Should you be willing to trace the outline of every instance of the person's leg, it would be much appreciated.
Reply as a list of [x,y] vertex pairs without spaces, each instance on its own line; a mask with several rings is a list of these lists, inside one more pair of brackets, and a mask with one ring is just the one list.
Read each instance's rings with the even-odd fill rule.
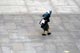
[[41,35],[46,36],[47,32],[47,31],[44,30],[43,34]]
[[48,27],[47,34],[50,35],[51,34],[49,30],[49,24]]
[[45,36],[46,36],[47,32],[47,28],[45,24],[43,28],[44,31],[42,35]]
[[47,34],[50,35],[51,33],[51,31],[50,33],[48,29]]

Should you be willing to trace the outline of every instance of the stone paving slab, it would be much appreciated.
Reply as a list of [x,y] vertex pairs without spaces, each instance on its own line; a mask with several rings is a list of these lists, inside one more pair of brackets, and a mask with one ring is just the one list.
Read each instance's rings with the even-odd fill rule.
[[0,14],[8,14],[6,13],[13,14],[11,13],[16,14],[22,13],[22,14],[27,12],[27,10],[25,6],[0,6]]
[[0,2],[0,6],[16,6],[21,5],[25,5],[23,0],[3,0]]
[[27,14],[25,13],[30,14],[28,13],[32,14],[37,13],[38,14],[43,13],[49,10],[52,10],[53,12],[53,14],[57,14],[64,13],[62,14],[66,13],[67,15],[67,13],[76,14],[80,14],[79,10],[80,12],[80,6],[78,1],[76,0],[77,1],[73,0],[66,0],[68,1],[62,0],[57,1],[59,0],[47,0],[41,1],[43,0],[36,0],[38,1],[34,0],[1,0],[3,1],[0,0],[1,1],[0,4],[0,14]]
[[52,5],[51,7],[50,4],[48,0],[44,2],[42,2],[34,0],[35,1],[30,0],[26,0],[25,2],[28,7],[28,9],[30,12],[31,13],[42,13],[52,9]]
[[78,4],[76,5],[79,5],[80,8],[80,2],[79,4],[80,1],[78,0],[74,1]]

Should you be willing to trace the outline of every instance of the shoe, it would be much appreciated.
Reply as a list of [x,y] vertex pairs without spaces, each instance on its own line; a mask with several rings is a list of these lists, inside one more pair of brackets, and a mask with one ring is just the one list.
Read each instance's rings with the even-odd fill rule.
[[42,36],[46,36],[46,34],[42,34]]
[[51,35],[50,31],[48,34],[49,35]]

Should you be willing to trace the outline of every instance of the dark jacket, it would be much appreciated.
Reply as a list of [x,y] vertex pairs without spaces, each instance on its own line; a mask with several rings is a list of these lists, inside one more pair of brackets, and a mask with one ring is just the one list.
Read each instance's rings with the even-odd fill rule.
[[49,24],[47,23],[51,21],[48,19],[43,18],[45,21],[45,23],[41,25],[41,28],[43,28],[47,26]]
[[52,11],[48,12],[50,13],[46,13],[42,15],[42,16],[45,21],[45,23],[41,25],[41,28],[45,29],[43,30],[48,30],[49,27],[48,22],[50,22],[50,19],[49,19],[51,15]]
[[47,12],[42,15],[42,17],[45,17],[43,18],[49,19],[51,15],[52,11],[48,12],[50,13]]

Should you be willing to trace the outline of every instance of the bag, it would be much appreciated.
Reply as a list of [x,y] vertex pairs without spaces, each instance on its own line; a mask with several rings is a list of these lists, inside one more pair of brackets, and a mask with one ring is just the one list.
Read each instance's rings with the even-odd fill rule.
[[44,19],[40,19],[42,20],[38,23],[41,25],[45,23],[45,20]]
[[42,26],[40,27],[43,28],[45,23],[45,20],[44,19],[40,19],[42,20],[38,23]]

